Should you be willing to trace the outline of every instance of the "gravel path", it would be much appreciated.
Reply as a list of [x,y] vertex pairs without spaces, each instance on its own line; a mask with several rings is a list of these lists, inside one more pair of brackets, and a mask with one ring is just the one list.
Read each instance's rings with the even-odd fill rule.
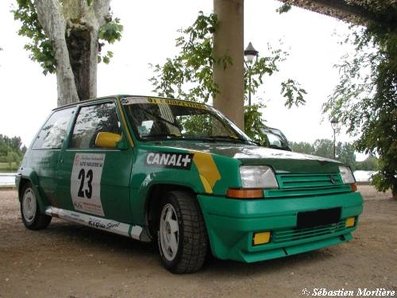
[[[275,260],[252,264],[245,264],[229,261],[211,260],[201,272],[188,275],[173,275],[161,267],[156,251],[150,246],[115,235],[55,219],[46,230],[35,232],[25,229],[21,221],[18,202],[15,190],[0,190],[0,297],[171,297],[304,297],[325,291],[329,294],[343,294],[339,297],[348,296],[350,292],[356,295],[368,291],[383,290],[397,291],[397,202],[390,199],[390,193],[378,193],[370,186],[358,186],[365,198],[365,207],[359,228],[351,242],[317,251]],[[345,292],[328,292],[340,290]]]

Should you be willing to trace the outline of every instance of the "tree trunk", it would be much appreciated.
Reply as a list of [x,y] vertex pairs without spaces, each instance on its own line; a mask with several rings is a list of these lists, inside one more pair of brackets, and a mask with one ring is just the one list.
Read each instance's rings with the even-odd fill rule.
[[75,79],[70,62],[68,50],[65,37],[66,25],[64,17],[58,0],[34,0],[39,21],[47,35],[52,42],[55,50],[56,68],[58,99],[58,106],[59,106],[78,101],[79,99],[75,83]]
[[243,34],[244,0],[214,0],[214,11],[218,18],[219,26],[214,35],[214,53],[215,57],[221,57],[225,55],[229,55],[233,63],[225,68],[220,64],[214,64],[214,80],[219,89],[219,93],[214,97],[214,107],[220,110],[240,128],[244,130],[244,77]]
[[86,27],[79,26],[79,27],[71,29],[66,39],[69,52],[69,57],[72,69],[74,74],[74,78],[79,99],[84,100],[96,97],[97,81],[97,66],[98,44],[98,40],[97,33],[90,30]]
[[98,36],[100,27],[105,23],[106,17],[109,13],[110,0],[98,0],[94,1],[89,5],[87,0],[63,0],[61,7],[59,0],[34,0],[39,21],[50,40],[53,42],[55,52],[58,93],[58,106],[83,100],[96,97],[97,93],[97,68],[98,46]]
[[97,97],[97,74],[98,52],[98,36],[100,27],[105,23],[107,15],[109,14],[110,0],[95,0],[90,6],[86,0],[64,0],[64,10],[65,18],[69,20],[67,24],[68,28],[67,44],[68,46],[71,65],[75,76],[75,81],[78,94],[80,100],[84,100]]

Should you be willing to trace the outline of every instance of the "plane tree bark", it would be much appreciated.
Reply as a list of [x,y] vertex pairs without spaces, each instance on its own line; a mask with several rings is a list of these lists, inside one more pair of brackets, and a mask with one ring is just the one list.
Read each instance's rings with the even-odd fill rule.
[[58,90],[58,105],[61,105],[86,99],[91,98],[96,96],[97,78],[98,32],[100,27],[105,23],[105,18],[109,12],[109,8],[110,0],[94,1],[93,5],[88,5],[87,1],[73,1],[75,0],[64,1],[62,6],[58,0],[34,0],[37,11],[38,19],[48,37],[52,41],[55,53],[57,82]]
[[14,11],[14,17],[22,22],[19,34],[29,37],[32,41],[24,47],[31,51],[31,58],[41,64],[44,69],[44,73],[55,73],[57,78],[58,106],[96,97],[97,89],[97,69],[98,59],[108,62],[112,54],[111,52],[101,56],[100,51],[104,41],[111,43],[121,38],[122,27],[117,19],[113,20],[110,11],[110,0],[17,0],[18,9]]

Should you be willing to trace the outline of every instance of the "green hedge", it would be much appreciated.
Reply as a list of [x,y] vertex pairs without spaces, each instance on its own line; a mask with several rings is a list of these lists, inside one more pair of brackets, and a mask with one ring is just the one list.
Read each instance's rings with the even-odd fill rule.
[[11,164],[11,168],[10,165],[8,162],[0,162],[0,172],[4,172],[15,171],[19,168],[19,163],[13,162]]

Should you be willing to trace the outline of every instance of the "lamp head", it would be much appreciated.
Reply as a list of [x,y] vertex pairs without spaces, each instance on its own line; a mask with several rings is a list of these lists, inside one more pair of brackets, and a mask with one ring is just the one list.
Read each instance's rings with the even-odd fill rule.
[[247,63],[252,63],[252,62],[256,56],[257,57],[259,52],[254,48],[251,42],[250,41],[247,47],[244,51],[244,55],[246,58]]

